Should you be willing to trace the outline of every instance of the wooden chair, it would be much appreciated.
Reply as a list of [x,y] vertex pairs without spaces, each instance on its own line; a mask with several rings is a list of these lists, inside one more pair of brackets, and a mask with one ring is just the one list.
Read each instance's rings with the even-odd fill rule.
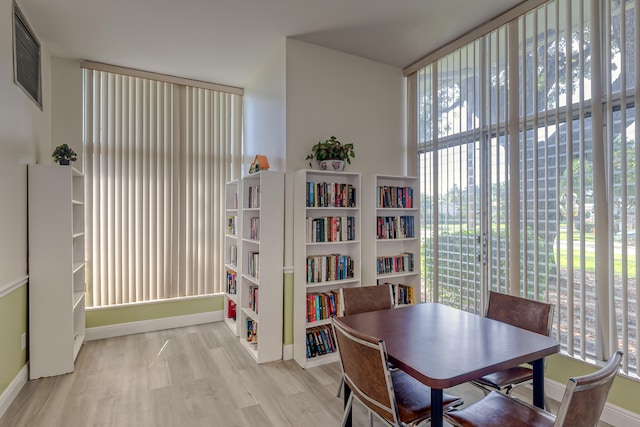
[[[332,318],[334,335],[340,356],[343,377],[351,392],[346,404],[342,424],[344,426],[352,407],[353,399],[357,399],[368,409],[369,413],[389,425],[398,426],[415,425],[431,417],[431,389],[400,370],[391,371],[388,365],[386,348],[383,340],[366,335],[347,326],[338,318]],[[458,397],[443,393],[443,409],[447,410],[463,403]]]
[[465,408],[444,414],[446,420],[455,426],[461,427],[518,426],[553,427],[568,426],[593,427],[597,426],[612,384],[619,367],[623,353],[618,351],[612,355],[606,366],[592,374],[569,379],[557,416],[494,390],[480,401]]
[[[551,331],[554,311],[554,305],[496,292],[490,290],[489,301],[486,317],[496,320],[540,334],[549,336]],[[509,394],[515,386],[529,382],[533,379],[533,367],[525,365],[511,368],[483,376],[471,382],[482,389],[486,394],[494,390]]]
[[374,286],[366,286],[350,288],[341,288],[342,311],[342,315],[347,316],[361,313],[394,308],[393,295],[393,291],[390,284],[385,284]]
[[[341,316],[351,315],[378,310],[394,308],[393,293],[392,286],[389,284],[374,286],[368,286],[349,288],[344,288],[340,289],[342,311]],[[337,397],[340,397],[344,383],[344,379],[342,378],[338,387]]]

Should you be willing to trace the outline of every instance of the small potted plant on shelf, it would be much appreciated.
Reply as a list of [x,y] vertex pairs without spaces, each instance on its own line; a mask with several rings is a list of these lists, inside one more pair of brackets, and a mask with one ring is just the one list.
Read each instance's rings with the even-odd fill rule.
[[[351,164],[351,158],[355,158],[354,145],[351,143],[343,144],[332,135],[329,140],[320,141],[312,147],[312,151],[306,158],[306,160],[317,159],[322,170],[327,170],[340,171],[344,170],[345,162]],[[311,161],[308,166],[312,166]]]
[[58,163],[61,165],[69,165],[71,161],[76,161],[77,157],[76,153],[70,148],[68,144],[65,143],[60,145],[55,148],[52,154],[52,157],[56,163]]

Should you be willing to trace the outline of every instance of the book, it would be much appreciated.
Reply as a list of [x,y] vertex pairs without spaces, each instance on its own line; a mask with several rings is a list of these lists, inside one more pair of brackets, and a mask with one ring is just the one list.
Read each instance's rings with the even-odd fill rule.
[[235,322],[236,318],[236,304],[234,301],[230,300],[228,300],[227,314],[227,318],[230,318],[234,320]]

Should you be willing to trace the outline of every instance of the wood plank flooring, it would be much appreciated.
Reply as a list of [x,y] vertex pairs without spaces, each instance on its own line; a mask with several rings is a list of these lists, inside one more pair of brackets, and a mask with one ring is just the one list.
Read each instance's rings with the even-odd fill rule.
[[[0,420],[0,427],[174,427],[219,426],[223,427],[284,426],[339,426],[342,416],[343,400],[336,396],[340,375],[339,363],[334,363],[306,370],[302,369],[292,360],[257,365],[223,323],[216,323],[87,342],[79,354],[75,373],[28,382]],[[473,386],[463,385],[448,391],[460,396],[468,403],[481,399],[482,393]],[[354,426],[368,426],[368,418],[364,409],[356,403],[354,409]]]

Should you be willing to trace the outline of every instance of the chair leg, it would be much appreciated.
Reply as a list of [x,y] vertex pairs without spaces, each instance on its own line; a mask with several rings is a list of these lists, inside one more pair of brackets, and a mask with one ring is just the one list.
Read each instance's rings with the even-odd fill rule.
[[350,413],[352,408],[353,398],[353,394],[350,394],[346,405],[344,409],[343,419],[342,420],[341,427],[345,427],[347,419]]
[[344,377],[341,377],[340,383],[338,389],[337,396],[338,398],[339,396],[340,398],[344,383]]
[[471,384],[475,386],[483,392],[484,396],[487,396],[491,391],[484,386],[480,384],[475,382],[476,381],[471,381]]
[[[544,408],[546,411],[551,412],[551,407],[550,407],[548,399],[545,392],[544,397]],[[515,387],[511,385],[506,388],[506,395],[510,395],[510,393],[517,387]]]

